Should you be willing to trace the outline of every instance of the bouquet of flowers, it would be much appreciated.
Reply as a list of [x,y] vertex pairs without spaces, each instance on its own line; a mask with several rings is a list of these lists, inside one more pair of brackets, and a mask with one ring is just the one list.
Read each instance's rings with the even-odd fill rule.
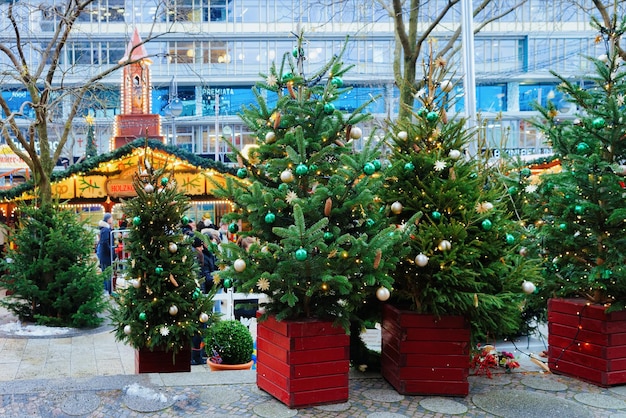
[[510,373],[514,369],[521,366],[512,353],[504,351],[498,352],[494,345],[485,345],[483,348],[479,345],[477,350],[472,357],[471,364],[471,368],[475,370],[475,375],[479,375],[484,374],[491,379],[492,373],[491,369],[496,369],[500,367],[504,368],[506,373]]

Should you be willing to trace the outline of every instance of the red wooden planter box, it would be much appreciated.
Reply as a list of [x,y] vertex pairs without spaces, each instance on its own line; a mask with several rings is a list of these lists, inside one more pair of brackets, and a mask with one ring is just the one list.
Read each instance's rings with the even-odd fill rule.
[[552,372],[576,378],[604,387],[619,385],[626,383],[626,311],[614,312],[609,314],[605,314],[605,307],[601,305],[593,305],[582,299],[555,299],[548,300],[548,337],[549,349],[548,364]]
[[171,351],[167,352],[163,350],[157,350],[151,351],[148,349],[143,349],[135,350],[135,373],[158,373],[181,372],[191,372],[191,350],[189,347],[180,351],[174,356]]
[[348,402],[349,344],[349,337],[343,328],[334,327],[332,322],[312,320],[292,321],[277,321],[272,317],[257,324],[257,386],[267,392],[291,408],[301,408],[317,405]]
[[470,327],[463,316],[436,317],[398,309],[390,305],[384,305],[383,310],[382,337],[382,353],[381,364],[383,377],[401,394],[410,395],[427,395],[466,396],[469,392],[468,378],[470,363]]

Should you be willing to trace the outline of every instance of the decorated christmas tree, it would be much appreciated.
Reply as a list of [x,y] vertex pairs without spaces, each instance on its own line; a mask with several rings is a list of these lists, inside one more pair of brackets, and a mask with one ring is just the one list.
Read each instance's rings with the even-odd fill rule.
[[[507,188],[502,181],[502,164],[492,165],[489,161],[486,145],[474,130],[467,129],[463,119],[449,117],[447,112],[454,104],[449,98],[453,89],[444,60],[439,59],[424,63],[424,86],[417,94],[420,106],[411,120],[399,120],[392,125],[389,141],[391,152],[386,187],[380,194],[388,205],[394,224],[413,224],[414,230],[403,245],[411,249],[393,272],[394,285],[391,302],[396,306],[425,314],[446,315],[464,315],[471,323],[474,340],[514,335],[519,332],[522,322],[520,312],[523,308],[525,296],[522,285],[529,291],[539,274],[538,263],[526,256],[521,244],[527,232],[522,223],[507,207],[510,201]],[[409,220],[417,214],[422,215],[416,224]]]
[[[388,272],[395,267],[398,257],[391,249],[402,232],[396,229],[381,210],[381,202],[377,195],[382,186],[381,166],[374,141],[364,141],[360,124],[372,117],[364,111],[368,102],[347,114],[336,108],[335,102],[350,90],[342,79],[350,67],[343,66],[340,53],[313,75],[307,76],[303,73],[304,49],[301,36],[294,50],[285,54],[279,66],[274,65],[253,90],[258,102],[243,109],[241,116],[246,124],[259,137],[256,146],[247,156],[237,155],[241,165],[236,178],[229,180],[218,194],[235,202],[235,211],[228,215],[231,232],[255,239],[247,251],[233,243],[223,250],[224,268],[219,275],[226,286],[234,285],[240,291],[265,292],[272,299],[265,306],[265,315],[274,315],[277,320],[307,318],[331,319],[348,329],[351,313],[370,295],[376,294],[380,299],[388,298],[391,282]],[[355,153],[354,141],[364,142],[363,148]]]
[[112,320],[115,327],[115,336],[117,340],[126,342],[136,349],[163,350],[174,353],[190,347],[192,337],[202,332],[205,324],[212,321],[213,291],[206,295],[202,294],[198,277],[198,269],[195,263],[196,257],[189,237],[182,233],[181,225],[189,222],[184,212],[189,208],[188,198],[177,188],[171,167],[165,162],[159,162],[160,166],[156,167],[152,160],[150,149],[146,147],[133,182],[137,196],[124,203],[124,212],[130,221],[130,230],[126,243],[130,264],[127,277],[130,284],[127,289],[119,289],[115,299],[117,306],[112,309]]
[[562,169],[543,174],[537,190],[530,196],[530,200],[537,202],[538,227],[545,271],[545,282],[539,292],[542,297],[583,297],[594,303],[605,304],[609,310],[620,310],[626,308],[626,253],[623,248],[626,211],[624,204],[626,165],[626,123],[624,116],[626,105],[626,74],[623,61],[618,54],[616,43],[626,28],[622,20],[609,29],[593,21],[599,32],[596,42],[604,42],[607,53],[597,58],[589,58],[595,72],[574,81],[554,73],[560,81],[558,89],[578,110],[575,119],[564,119],[553,102],[544,107],[538,107],[543,117],[535,121],[552,147]]
[[88,126],[88,130],[86,142],[86,158],[94,157],[98,154],[94,134],[94,121],[93,117],[89,115],[85,118]]

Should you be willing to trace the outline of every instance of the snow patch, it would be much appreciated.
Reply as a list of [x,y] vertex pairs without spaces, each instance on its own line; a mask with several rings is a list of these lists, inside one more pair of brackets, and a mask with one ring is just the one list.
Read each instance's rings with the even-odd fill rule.
[[0,333],[9,335],[28,336],[54,336],[63,335],[76,332],[76,329],[64,327],[51,327],[39,325],[23,324],[19,321],[15,321],[0,325]]
[[135,396],[146,400],[155,401],[159,402],[164,403],[168,402],[167,398],[164,394],[155,392],[153,389],[144,387],[136,383],[134,383],[124,388],[124,389],[127,396]]

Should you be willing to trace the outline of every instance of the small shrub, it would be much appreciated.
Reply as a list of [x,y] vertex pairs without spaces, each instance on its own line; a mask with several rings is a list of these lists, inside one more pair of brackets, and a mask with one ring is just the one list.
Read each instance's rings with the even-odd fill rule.
[[240,322],[236,320],[222,320],[214,324],[208,329],[205,344],[209,357],[214,358],[221,358],[221,364],[244,364],[250,362],[252,358],[253,348],[253,340],[248,328]]

